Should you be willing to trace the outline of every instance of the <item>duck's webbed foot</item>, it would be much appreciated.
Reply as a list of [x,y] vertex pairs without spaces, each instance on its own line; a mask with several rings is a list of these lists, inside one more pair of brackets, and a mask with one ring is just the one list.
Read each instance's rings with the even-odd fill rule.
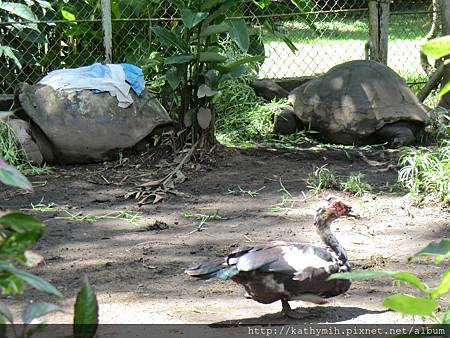
[[298,320],[304,319],[316,316],[316,314],[309,311],[292,310],[287,300],[281,300],[282,304],[282,311],[287,317]]

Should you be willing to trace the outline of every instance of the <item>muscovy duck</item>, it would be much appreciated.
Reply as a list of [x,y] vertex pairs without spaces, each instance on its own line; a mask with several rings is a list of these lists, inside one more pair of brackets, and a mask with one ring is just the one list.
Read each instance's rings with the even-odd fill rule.
[[293,242],[276,241],[260,245],[249,246],[235,250],[223,259],[208,261],[187,269],[185,273],[193,277],[206,280],[210,279],[231,280],[244,286],[249,298],[261,303],[268,304],[280,300],[282,304],[283,313],[290,318],[300,319],[305,317],[305,313],[301,314],[290,307],[288,300],[300,300],[317,304],[327,304],[326,298],[334,297],[346,292],[351,284],[349,280],[327,280],[331,274],[339,272],[347,272],[351,270],[346,251],[340,244],[329,227],[333,221],[342,216],[351,214],[352,208],[340,198],[332,196],[327,198],[324,204],[317,210],[314,221],[317,231],[326,247],[315,246],[308,244]]

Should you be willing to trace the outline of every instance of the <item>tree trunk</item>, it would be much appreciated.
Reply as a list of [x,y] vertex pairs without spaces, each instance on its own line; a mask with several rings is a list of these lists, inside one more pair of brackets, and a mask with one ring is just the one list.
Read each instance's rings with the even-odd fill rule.
[[[450,35],[450,0],[441,0],[441,5],[442,25],[442,29],[443,35]],[[448,94],[443,95],[439,103],[439,106],[443,107],[450,110],[450,93],[446,93]],[[450,81],[450,64],[444,65],[444,72],[442,82],[442,86],[443,86]]]
[[[426,36],[426,40],[428,41],[437,37],[441,30],[441,0],[432,0],[432,20],[430,30]],[[433,72],[433,66],[429,63],[428,58],[421,50],[420,53],[420,62],[423,69],[429,77]]]

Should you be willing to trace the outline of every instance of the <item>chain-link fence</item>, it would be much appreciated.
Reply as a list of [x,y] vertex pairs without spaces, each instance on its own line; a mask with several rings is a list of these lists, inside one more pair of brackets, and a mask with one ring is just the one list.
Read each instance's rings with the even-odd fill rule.
[[[259,78],[285,78],[311,76],[323,73],[333,66],[351,60],[366,58],[366,43],[369,37],[368,0],[326,0],[304,1],[274,0],[269,1],[249,1],[245,2],[237,1],[235,6],[229,12],[229,16],[245,18],[249,24],[251,36],[251,48],[254,53],[264,53],[266,57],[259,70]],[[15,0],[18,2],[0,2],[0,95],[13,94],[18,83],[24,81],[33,83],[49,71],[64,67],[75,67],[103,61],[105,57],[102,28],[102,9],[100,0],[49,1]],[[154,80],[159,72],[156,52],[162,50],[157,38],[152,32],[152,27],[159,25],[174,29],[179,21],[180,13],[171,0],[111,0],[112,36],[112,61],[133,63],[143,68],[148,80]],[[433,0],[394,0],[391,5],[388,65],[412,83],[426,81],[426,74],[421,63],[419,46],[431,29],[433,21]],[[290,48],[286,42],[292,42]],[[307,8],[301,6],[309,3]]]

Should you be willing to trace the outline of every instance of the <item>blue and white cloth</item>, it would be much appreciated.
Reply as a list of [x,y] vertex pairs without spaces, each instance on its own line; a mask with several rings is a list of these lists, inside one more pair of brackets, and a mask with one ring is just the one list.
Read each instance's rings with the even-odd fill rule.
[[88,66],[71,69],[60,69],[51,72],[38,82],[42,84],[48,85],[57,90],[94,90],[102,92],[108,92],[113,96],[117,98],[119,107],[125,108],[129,106],[134,102],[130,93],[130,87],[134,90],[137,95],[140,95],[145,86],[145,82],[142,70],[138,67],[130,64],[111,64],[103,65],[99,63]]

